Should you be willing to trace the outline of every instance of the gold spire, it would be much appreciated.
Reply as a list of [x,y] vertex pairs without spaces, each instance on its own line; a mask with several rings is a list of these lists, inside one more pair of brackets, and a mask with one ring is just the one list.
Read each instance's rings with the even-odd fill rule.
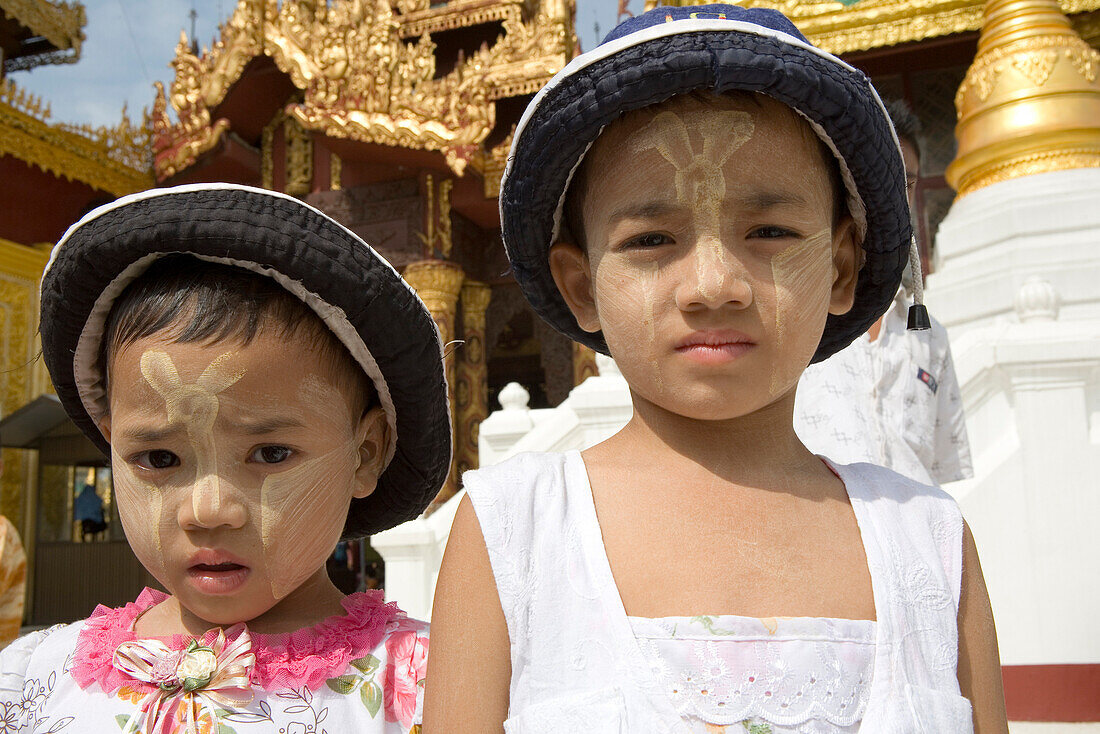
[[1100,55],[1076,34],[1055,0],[987,0],[977,55],[956,95],[958,154],[946,173],[947,181],[962,196],[990,184],[1035,173],[1100,166]]

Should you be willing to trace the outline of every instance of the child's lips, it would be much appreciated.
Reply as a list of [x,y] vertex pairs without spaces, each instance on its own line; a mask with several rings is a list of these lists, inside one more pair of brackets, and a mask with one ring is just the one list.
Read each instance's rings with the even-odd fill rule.
[[697,331],[680,340],[675,347],[676,352],[685,356],[694,361],[706,364],[719,364],[731,361],[745,354],[755,346],[755,342],[744,333],[733,330],[715,330],[713,331]]
[[247,581],[251,571],[248,566],[229,554],[215,551],[201,551],[192,556],[186,572],[188,582],[200,592],[213,595],[233,593]]

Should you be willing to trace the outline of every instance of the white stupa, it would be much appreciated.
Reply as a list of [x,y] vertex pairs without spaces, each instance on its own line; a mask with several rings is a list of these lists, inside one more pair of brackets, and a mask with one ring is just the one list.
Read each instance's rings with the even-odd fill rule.
[[1097,722],[1100,696],[1094,684],[1100,673],[1100,531],[1100,251],[1100,55],[1076,35],[1055,0],[988,0],[978,54],[957,96],[959,153],[946,178],[959,193],[936,238],[937,267],[927,286],[928,308],[948,329],[963,394],[976,477],[946,487],[957,497],[976,538],[997,624],[1010,719]]

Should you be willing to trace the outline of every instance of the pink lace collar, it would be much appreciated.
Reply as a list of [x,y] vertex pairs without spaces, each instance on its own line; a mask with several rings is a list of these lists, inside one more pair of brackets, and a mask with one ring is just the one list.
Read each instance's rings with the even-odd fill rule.
[[[365,656],[378,645],[387,634],[408,620],[395,603],[383,603],[383,592],[375,590],[350,595],[341,602],[347,614],[329,617],[315,626],[281,634],[251,633],[251,649],[257,659],[251,674],[251,682],[265,690],[306,687],[315,691],[328,679],[343,674],[351,661]],[[70,674],[82,689],[98,682],[105,691],[112,694],[125,684],[142,690],[151,685],[131,678],[112,665],[113,655],[120,644],[138,639],[134,632],[134,623],[140,614],[169,596],[146,587],[135,601],[118,608],[97,606],[79,633]],[[185,635],[174,635],[162,639],[170,648],[183,650],[194,639]],[[239,636],[245,625],[236,625],[225,632],[230,642]],[[200,643],[208,646],[217,638],[218,629],[207,631]]]

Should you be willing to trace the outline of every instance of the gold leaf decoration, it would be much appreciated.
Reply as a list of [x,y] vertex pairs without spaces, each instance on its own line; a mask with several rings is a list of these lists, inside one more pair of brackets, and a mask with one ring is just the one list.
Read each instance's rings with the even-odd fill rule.
[[[983,0],[865,0],[849,5],[833,0],[741,0],[737,5],[772,8],[783,12],[813,44],[831,53],[841,54],[872,49],[981,29],[982,24]],[[1059,4],[1063,13],[1072,14],[1100,9],[1100,0],[1062,0]],[[684,6],[698,4],[698,0],[646,0],[644,8],[648,10],[660,5]]]
[[[497,3],[476,2],[478,9],[499,4],[503,33],[497,41],[459,59],[453,71],[437,76],[434,44],[428,31],[410,40],[405,34],[409,27],[445,29],[463,22],[456,10],[475,6],[466,0],[434,6],[424,0],[240,0],[232,18],[222,27],[219,41],[196,57],[182,36],[173,65],[177,73],[167,100],[159,89],[154,111],[157,177],[163,179],[193,164],[200,155],[214,148],[229,127],[228,120],[212,120],[212,112],[252,58],[268,55],[302,93],[300,102],[289,104],[285,112],[306,129],[332,137],[443,153],[451,169],[460,176],[496,123],[496,99],[532,93],[568,61],[574,47],[572,0],[501,0]],[[169,102],[179,122],[172,123],[167,115]],[[523,21],[523,8],[531,6],[530,20]]]

